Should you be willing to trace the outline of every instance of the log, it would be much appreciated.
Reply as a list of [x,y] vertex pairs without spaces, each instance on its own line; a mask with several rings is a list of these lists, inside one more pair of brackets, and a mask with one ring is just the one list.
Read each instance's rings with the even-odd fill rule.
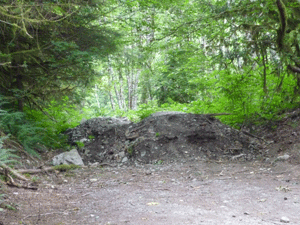
[[53,171],[56,170],[52,167],[44,167],[46,168],[38,169],[21,169],[17,171],[18,173],[22,174],[26,173],[31,174],[40,173],[49,171]]

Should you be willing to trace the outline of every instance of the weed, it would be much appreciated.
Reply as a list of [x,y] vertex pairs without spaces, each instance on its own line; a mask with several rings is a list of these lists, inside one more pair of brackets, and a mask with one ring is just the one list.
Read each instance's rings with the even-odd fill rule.
[[163,164],[163,160],[159,160],[154,164],[158,165],[162,165]]
[[298,122],[288,122],[288,125],[292,127],[293,128],[297,128],[298,126]]
[[8,204],[7,204],[5,205],[4,206],[4,207],[10,210],[14,210],[15,212],[16,208]]
[[95,139],[95,136],[91,135],[90,135],[87,137],[91,140]]
[[133,146],[129,146],[127,149],[128,154],[131,156],[133,155]]
[[83,148],[85,146],[83,142],[77,141],[76,143],[79,148]]
[[[7,181],[7,177],[4,175],[0,175],[0,180],[6,182]],[[0,195],[0,197],[1,197],[1,196]]]
[[30,178],[32,176],[28,173],[26,173],[23,175],[27,178]]
[[35,176],[34,176],[31,178],[32,182],[37,182],[39,179],[39,177]]
[[76,175],[73,173],[67,173],[66,172],[65,177],[74,177]]

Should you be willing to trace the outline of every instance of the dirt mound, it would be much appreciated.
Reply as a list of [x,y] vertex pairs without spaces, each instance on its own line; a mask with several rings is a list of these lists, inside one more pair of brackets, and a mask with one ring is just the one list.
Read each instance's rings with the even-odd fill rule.
[[274,121],[270,121],[266,124],[261,126],[251,126],[252,132],[256,135],[262,137],[269,143],[265,149],[267,156],[271,158],[275,158],[279,155],[287,154],[291,157],[287,161],[294,164],[300,164],[300,137],[299,139],[300,133],[300,109],[295,109],[284,113],[280,115],[280,119]]
[[126,119],[122,118],[115,118],[101,117],[88,120],[77,127],[67,132],[70,138],[71,144],[84,145],[77,142],[83,142],[85,146],[79,149],[85,162],[113,162],[115,161],[125,163],[133,162],[148,163],[156,163],[204,159],[228,159],[251,160],[263,155],[262,147],[260,140],[230,127],[222,123],[211,115],[200,115],[175,112],[160,112],[154,114],[138,123],[132,123]]

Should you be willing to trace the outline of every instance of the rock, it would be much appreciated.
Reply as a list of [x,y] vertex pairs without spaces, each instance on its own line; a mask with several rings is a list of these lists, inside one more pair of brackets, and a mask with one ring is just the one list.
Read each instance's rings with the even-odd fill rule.
[[128,159],[129,158],[125,157],[122,159],[122,163],[124,163],[128,161]]
[[96,178],[92,178],[91,180],[90,178],[90,182],[96,182],[98,180]]
[[289,218],[285,217],[281,217],[280,222],[287,223],[289,223],[290,222]]
[[56,166],[54,165],[69,164],[73,164],[81,166],[84,166],[84,164],[81,157],[76,149],[74,149],[68,152],[62,153],[58,155],[53,158],[53,165]]
[[276,161],[284,161],[290,158],[290,156],[286,154],[285,155],[277,157]]
[[153,173],[149,170],[144,173],[147,175],[151,175]]
[[99,164],[99,162],[94,162],[96,163],[89,163],[90,167],[97,167]]
[[146,151],[144,149],[141,153],[141,157],[144,157],[146,155]]
[[119,157],[123,158],[125,156],[125,152],[123,151],[121,152],[119,152]]
[[85,138],[83,138],[79,140],[79,142],[84,143],[89,142],[89,139]]

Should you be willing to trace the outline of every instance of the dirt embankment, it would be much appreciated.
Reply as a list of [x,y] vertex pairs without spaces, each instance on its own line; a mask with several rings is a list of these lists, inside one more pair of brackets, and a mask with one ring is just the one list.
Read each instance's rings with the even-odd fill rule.
[[101,117],[86,121],[79,126],[67,132],[70,137],[70,142],[73,144],[80,142],[84,143],[84,147],[79,149],[83,157],[85,162],[136,163],[154,163],[206,159],[210,159],[217,160],[222,159],[245,160],[252,160],[258,157],[264,157],[264,150],[265,146],[261,139],[254,136],[248,133],[241,132],[222,123],[211,115],[200,115],[175,112],[162,112],[154,114],[138,123],[132,123],[125,119],[109,118]]

